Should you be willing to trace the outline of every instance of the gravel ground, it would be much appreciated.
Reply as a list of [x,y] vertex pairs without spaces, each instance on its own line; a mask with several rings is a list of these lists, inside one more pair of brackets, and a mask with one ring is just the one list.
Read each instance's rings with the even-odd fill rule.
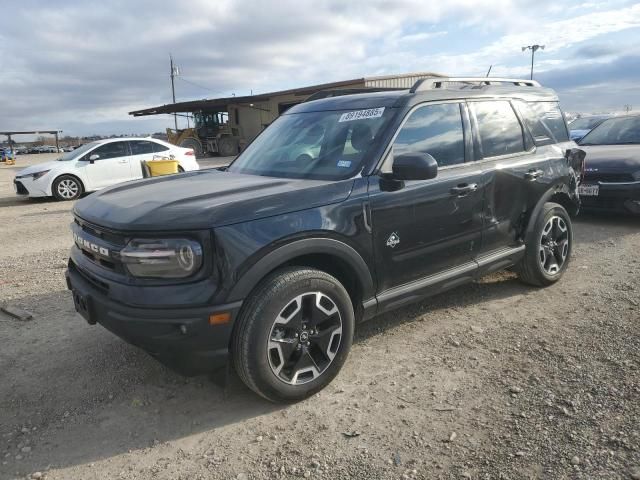
[[640,479],[640,219],[582,216],[575,220],[574,258],[562,282],[544,290],[524,286],[509,272],[497,274],[361,325],[346,367],[328,388],[305,402],[290,406],[270,405],[246,389],[234,376],[225,395],[218,378],[178,376],[98,326],[89,326],[76,314],[62,278],[69,245],[70,204],[13,198],[10,182],[18,167],[0,167],[0,299],[33,312],[34,320],[21,322],[0,313],[0,478],[97,479],[282,479],[286,478],[431,479]]

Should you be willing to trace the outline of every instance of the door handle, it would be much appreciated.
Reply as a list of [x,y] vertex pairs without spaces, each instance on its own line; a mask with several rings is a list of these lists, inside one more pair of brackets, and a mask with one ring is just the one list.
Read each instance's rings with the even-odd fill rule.
[[544,175],[544,171],[539,169],[532,169],[525,173],[525,178],[528,180],[535,180],[543,176]]
[[479,188],[477,184],[470,184],[464,183],[457,185],[457,186],[450,189],[450,192],[452,195],[463,196],[475,191]]
[[119,160],[118,163],[123,163],[121,164],[128,163],[128,160],[124,159],[126,160]]

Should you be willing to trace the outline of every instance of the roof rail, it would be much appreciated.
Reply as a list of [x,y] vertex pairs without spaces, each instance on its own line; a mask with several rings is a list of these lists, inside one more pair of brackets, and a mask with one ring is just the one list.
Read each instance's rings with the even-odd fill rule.
[[478,87],[487,86],[494,84],[510,84],[515,86],[536,87],[541,87],[539,82],[532,80],[517,79],[490,77],[443,77],[437,78],[432,77],[417,80],[409,91],[412,93],[433,89],[444,88],[442,84],[456,82],[462,83],[477,84]]
[[386,87],[364,87],[360,88],[353,88],[329,90],[322,90],[314,93],[303,101],[306,102],[326,98],[356,94],[363,93],[381,92],[386,91],[406,90],[406,88]]

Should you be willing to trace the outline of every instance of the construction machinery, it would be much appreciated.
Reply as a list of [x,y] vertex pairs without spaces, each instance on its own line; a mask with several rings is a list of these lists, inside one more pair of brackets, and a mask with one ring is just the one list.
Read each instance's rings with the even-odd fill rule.
[[222,156],[232,156],[239,153],[239,140],[238,132],[229,126],[228,117],[227,112],[193,112],[194,128],[178,129],[178,130],[167,128],[167,138],[170,143],[181,147],[193,149],[197,157],[214,154]]

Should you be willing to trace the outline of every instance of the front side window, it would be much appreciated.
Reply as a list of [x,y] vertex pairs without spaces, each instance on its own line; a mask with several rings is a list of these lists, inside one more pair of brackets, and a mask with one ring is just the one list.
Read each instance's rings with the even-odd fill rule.
[[484,158],[519,153],[525,151],[522,127],[513,109],[508,101],[489,101],[485,102],[474,102],[470,103],[476,119]]
[[127,142],[118,141],[120,142],[112,142],[105,144],[101,146],[89,153],[90,156],[96,154],[100,156],[99,160],[103,160],[118,157],[129,156],[129,152]]
[[379,138],[384,130],[383,126],[393,113],[388,107],[366,109],[293,113],[283,115],[277,119],[248,146],[228,168],[230,172],[279,177],[330,180],[336,180],[349,178],[360,172],[367,159],[367,152],[379,142]]
[[640,116],[626,117],[613,118],[606,120],[596,127],[579,142],[580,145],[605,145],[628,144],[640,144]]
[[419,108],[412,112],[395,139],[393,146],[393,154],[397,155],[409,152],[417,152],[430,154],[441,167],[463,163],[465,158],[464,133],[460,107],[459,103],[448,103],[436,105],[427,105]]
[[134,155],[146,154],[153,153],[153,146],[152,142],[141,140],[134,140],[129,142],[131,150],[131,154]]

